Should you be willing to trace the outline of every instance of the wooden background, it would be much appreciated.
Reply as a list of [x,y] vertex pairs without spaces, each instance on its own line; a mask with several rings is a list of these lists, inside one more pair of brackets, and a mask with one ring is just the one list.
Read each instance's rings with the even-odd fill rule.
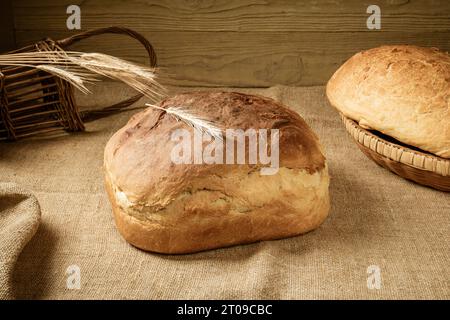
[[9,1],[0,1],[0,53],[9,50],[13,49],[15,45],[14,33],[13,18],[12,3]]
[[[157,51],[160,65],[172,75],[178,85],[195,86],[201,85],[210,86],[264,87],[278,84],[289,85],[313,85],[324,84],[339,65],[357,51],[383,44],[407,43],[437,47],[450,51],[450,0],[387,0],[383,1],[327,0],[282,1],[266,0],[171,0],[13,0],[14,20],[14,35],[17,46],[23,46],[47,36],[57,39],[76,33],[66,29],[66,7],[71,4],[80,5],[82,15],[82,30],[113,25],[130,27],[144,34],[154,45]],[[105,52],[141,62],[145,61],[145,53],[139,44],[120,36],[105,36],[81,43],[72,49]],[[371,3],[381,6],[382,20],[382,30],[368,30],[366,26],[367,8]]]

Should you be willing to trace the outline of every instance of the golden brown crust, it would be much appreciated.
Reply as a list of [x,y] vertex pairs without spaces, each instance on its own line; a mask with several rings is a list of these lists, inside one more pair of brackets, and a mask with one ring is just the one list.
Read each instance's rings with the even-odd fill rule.
[[326,167],[321,172],[320,185],[315,188],[298,186],[298,195],[309,193],[310,200],[306,200],[301,209],[289,205],[289,199],[280,199],[280,202],[258,208],[249,212],[230,212],[224,213],[211,211],[206,202],[204,206],[205,210],[201,212],[191,210],[184,212],[180,210],[165,216],[159,215],[159,219],[151,220],[141,220],[129,214],[118,203],[109,179],[108,175],[105,176],[105,185],[112,207],[117,228],[126,241],[141,249],[154,252],[169,254],[179,254],[192,253],[212,249],[267,240],[274,240],[298,235],[316,229],[327,217],[330,207],[328,189],[329,179]]
[[339,68],[329,81],[327,85],[327,95],[331,104],[346,116],[356,121],[363,127],[377,130],[402,142],[419,148],[445,158],[450,158],[450,55],[433,48],[424,48],[407,45],[384,46],[357,53]]
[[[255,170],[254,166],[248,165],[231,166],[226,164],[210,165],[175,165],[169,156],[175,145],[170,139],[170,133],[177,128],[183,128],[193,132],[192,128],[161,111],[150,108],[133,116],[128,123],[114,135],[107,144],[105,151],[105,166],[111,174],[112,182],[122,190],[126,190],[130,200],[152,202],[157,206],[164,206],[182,191],[188,189],[195,178],[213,174],[220,175],[235,169],[251,171]],[[163,107],[174,106],[192,107],[196,114],[209,120],[215,121],[225,128],[237,128],[245,130],[249,128],[262,129],[279,128],[280,132],[279,148],[280,152],[280,167],[303,169],[313,173],[325,167],[325,158],[320,149],[318,139],[299,115],[269,98],[233,92],[194,92],[176,95],[160,103]]]
[[193,129],[163,112],[152,109],[148,109],[136,115],[110,139],[105,149],[105,176],[107,189],[112,205],[118,230],[128,242],[142,249],[164,253],[189,253],[214,248],[296,235],[316,228],[325,218],[329,212],[328,172],[318,139],[300,116],[270,99],[233,92],[194,92],[175,96],[162,102],[162,107],[175,106],[192,107],[196,114],[220,124],[222,128],[249,129],[280,129],[280,169],[276,175],[260,176],[259,165],[195,164],[174,164],[169,157],[174,144],[170,139],[171,132],[176,128]]

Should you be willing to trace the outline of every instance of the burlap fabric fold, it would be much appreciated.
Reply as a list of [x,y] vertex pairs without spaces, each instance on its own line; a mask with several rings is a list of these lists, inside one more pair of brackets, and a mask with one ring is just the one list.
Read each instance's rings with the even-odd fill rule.
[[36,199],[32,194],[16,184],[12,183],[4,183],[0,182],[0,299],[14,299],[14,293],[12,281],[13,273],[16,263],[18,257],[25,246],[33,236],[38,228],[41,214],[39,205]]

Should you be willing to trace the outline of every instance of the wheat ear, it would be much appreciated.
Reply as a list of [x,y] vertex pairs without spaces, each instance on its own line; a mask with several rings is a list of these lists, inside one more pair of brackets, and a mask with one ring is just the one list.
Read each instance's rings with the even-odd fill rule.
[[58,77],[70,83],[75,87],[82,92],[86,94],[90,93],[90,90],[86,87],[86,83],[91,83],[89,82],[95,81],[94,77],[88,75],[78,74],[72,70],[51,65],[38,65],[34,68],[45,71]]
[[123,82],[151,99],[158,99],[165,95],[166,91],[164,87],[160,85],[156,79],[156,69],[145,66],[132,63],[109,55],[97,53],[84,53],[72,51],[39,51],[37,52],[31,52],[0,55],[0,65],[29,67],[44,70],[61,78],[68,81],[83,92],[87,94],[88,90],[84,84],[92,81],[99,75]]
[[155,109],[161,110],[173,116],[178,120],[183,122],[197,130],[203,133],[206,133],[218,140],[222,140],[223,138],[222,130],[218,127],[211,121],[202,118],[195,114],[191,111],[181,107],[171,107],[165,108],[151,104],[147,103],[144,105],[151,107]]
[[73,62],[97,74],[116,80],[122,81],[139,92],[152,99],[159,99],[164,96],[166,92],[165,88],[158,83],[156,79],[156,72],[155,68],[150,68],[146,66],[136,64],[108,55],[97,53],[86,53],[76,57],[70,58]]

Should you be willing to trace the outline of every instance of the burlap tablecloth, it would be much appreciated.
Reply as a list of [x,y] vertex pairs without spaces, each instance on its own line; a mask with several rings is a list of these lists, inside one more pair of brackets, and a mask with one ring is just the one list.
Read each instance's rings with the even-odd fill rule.
[[33,236],[38,228],[40,219],[40,208],[37,200],[30,192],[13,183],[8,183],[0,182],[0,299],[14,299],[13,290],[12,277],[17,260],[23,248]]
[[[301,88],[276,87],[267,89],[238,89],[244,92],[257,93],[277,99],[300,113],[319,136],[325,148],[332,178],[330,187],[332,207],[329,217],[319,229],[305,235],[277,241],[264,242],[189,255],[169,256],[143,252],[127,244],[115,229],[110,206],[103,187],[102,170],[103,148],[109,138],[135,111],[126,112],[88,124],[88,132],[50,139],[30,140],[0,145],[0,181],[15,182],[32,191],[41,205],[42,219],[39,229],[20,255],[12,275],[13,295],[18,298],[72,298],[81,299],[100,298],[188,299],[213,298],[285,299],[404,298],[450,298],[449,266],[450,198],[448,194],[410,183],[379,167],[364,156],[346,133],[337,114],[326,102],[323,87]],[[98,94],[82,99],[84,103],[104,105],[127,94],[120,86],[100,87]],[[368,288],[368,268],[372,264],[378,267],[381,275],[381,289]],[[76,286],[77,268],[79,268],[80,290]],[[2,243],[6,232],[0,231]]]

